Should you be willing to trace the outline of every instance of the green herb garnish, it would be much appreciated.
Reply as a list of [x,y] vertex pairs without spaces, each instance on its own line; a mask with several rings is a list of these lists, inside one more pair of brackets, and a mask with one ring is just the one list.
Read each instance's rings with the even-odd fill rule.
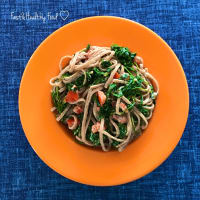
[[99,138],[99,134],[97,133],[91,133],[89,137],[89,139],[95,146],[99,146],[100,144]]
[[140,105],[136,105],[137,109],[146,117],[148,117],[150,113],[148,109],[144,108],[143,105],[139,104]]
[[[118,138],[122,139],[126,137],[127,129],[126,125],[124,124],[118,123],[118,127],[119,127],[120,134]],[[112,146],[116,148],[116,146],[120,144],[120,142],[113,140],[112,145]]]
[[53,93],[51,93],[54,105],[56,108],[59,114],[63,112],[67,105],[68,104],[63,102],[60,94],[58,90],[59,90],[57,86],[54,91],[51,92]]
[[112,105],[111,99],[110,101],[109,99],[107,100],[106,101],[103,105],[103,106],[100,107],[100,111],[98,112],[99,116],[99,119],[106,118],[107,120],[110,116],[111,115],[115,112],[115,109]]
[[107,68],[111,66],[112,65],[110,61],[104,61],[104,59],[101,63],[102,67]]
[[73,133],[75,136],[79,135],[79,134],[81,130],[81,126],[79,125],[74,131],[73,129]]
[[111,46],[111,49],[115,51],[115,55],[120,62],[122,64],[126,67],[130,68],[130,66],[131,68],[133,64],[133,60],[136,55],[136,53],[131,53],[128,48],[124,47],[121,47],[115,44]]
[[89,43],[85,49],[85,52],[88,52],[90,48],[90,44]]

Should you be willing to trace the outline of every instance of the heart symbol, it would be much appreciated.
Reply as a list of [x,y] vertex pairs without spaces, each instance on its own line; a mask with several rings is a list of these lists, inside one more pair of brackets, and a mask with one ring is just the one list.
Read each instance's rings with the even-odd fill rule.
[[69,12],[67,10],[65,11],[60,11],[60,17],[63,18],[61,19],[65,21],[68,17],[69,16]]

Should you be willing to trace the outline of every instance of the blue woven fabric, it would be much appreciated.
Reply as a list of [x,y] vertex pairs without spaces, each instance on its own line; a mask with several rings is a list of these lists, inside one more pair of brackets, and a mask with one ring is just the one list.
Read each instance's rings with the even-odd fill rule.
[[[118,0],[120,1],[92,0],[88,1],[84,0],[67,0],[43,1],[35,0],[31,1],[25,0],[1,0],[0,3],[0,200],[10,200],[14,199],[21,200],[30,200],[34,199],[38,200],[77,199],[86,200],[115,199],[119,200],[134,199],[145,199],[149,200],[156,199],[160,200],[167,199],[193,199],[197,200],[200,199],[200,84],[200,0],[138,0],[130,1]],[[187,77],[190,93],[190,109],[188,122],[182,138],[172,155],[159,167],[155,171],[139,180],[124,185],[112,187],[95,187],[79,184],[65,178],[56,173],[43,163],[34,152],[28,143],[21,126],[18,111],[18,90],[22,74],[27,63],[30,57],[39,44],[51,33],[65,24],[75,20],[94,15],[110,15],[128,18],[143,24],[159,34],[173,49],[181,62]],[[60,14],[56,19],[56,13]],[[35,20],[29,16],[35,16]]]

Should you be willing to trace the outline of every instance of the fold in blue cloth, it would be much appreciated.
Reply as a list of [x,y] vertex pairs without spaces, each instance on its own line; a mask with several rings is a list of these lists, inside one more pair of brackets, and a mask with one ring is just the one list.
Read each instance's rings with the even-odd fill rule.
[[[119,200],[132,199],[145,199],[149,200],[158,199],[200,199],[200,114],[199,110],[200,106],[200,10],[200,1],[192,0],[188,1],[184,0],[170,0],[162,1],[158,0],[112,1],[101,0],[91,1],[82,0],[34,1],[10,0],[8,1],[0,1],[0,112],[0,199],[5,200],[17,199],[22,200],[24,199],[29,200],[36,199],[40,200],[51,199],[79,199],[86,200],[115,199]],[[47,36],[58,28],[69,22],[85,17],[94,15],[111,15],[125,17],[141,23],[150,28],[157,33],[170,45],[177,55],[181,62],[187,77],[190,91],[190,110],[188,122],[182,138],[179,144],[171,156],[158,168],[155,171],[141,179],[131,183],[114,187],[94,187],[79,184],[60,176],[44,164],[36,155],[28,143],[25,137],[20,123],[18,111],[18,91],[21,77],[28,60],[36,48]]]

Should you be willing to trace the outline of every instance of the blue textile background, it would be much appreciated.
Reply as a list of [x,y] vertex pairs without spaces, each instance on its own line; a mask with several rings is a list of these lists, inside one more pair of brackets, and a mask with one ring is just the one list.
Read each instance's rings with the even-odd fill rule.
[[[38,200],[77,199],[86,200],[115,199],[119,200],[134,199],[145,199],[149,200],[156,199],[160,200],[163,199],[200,199],[200,88],[200,0],[136,0],[132,1],[124,0],[114,1],[98,0],[94,1],[78,0],[41,1],[37,0],[30,1],[26,0],[1,0],[0,3],[0,200],[7,200],[15,199],[20,200],[30,200],[34,199]],[[56,173],[43,163],[34,152],[28,143],[21,126],[18,111],[18,90],[22,74],[27,63],[30,57],[39,44],[51,33],[65,24],[81,18],[94,15],[109,15],[125,17],[143,24],[159,34],[173,49],[181,62],[187,77],[190,93],[190,108],[189,117],[185,131],[180,142],[171,156],[163,164],[150,174],[139,180],[124,185],[112,187],[95,187],[79,184],[65,178]],[[56,14],[67,10],[69,13],[68,19],[64,20],[68,12],[62,12],[62,19],[60,15],[54,20]],[[36,11],[38,15],[38,19],[31,19],[30,16],[36,16]],[[40,20],[39,15],[46,17],[45,21]]]

